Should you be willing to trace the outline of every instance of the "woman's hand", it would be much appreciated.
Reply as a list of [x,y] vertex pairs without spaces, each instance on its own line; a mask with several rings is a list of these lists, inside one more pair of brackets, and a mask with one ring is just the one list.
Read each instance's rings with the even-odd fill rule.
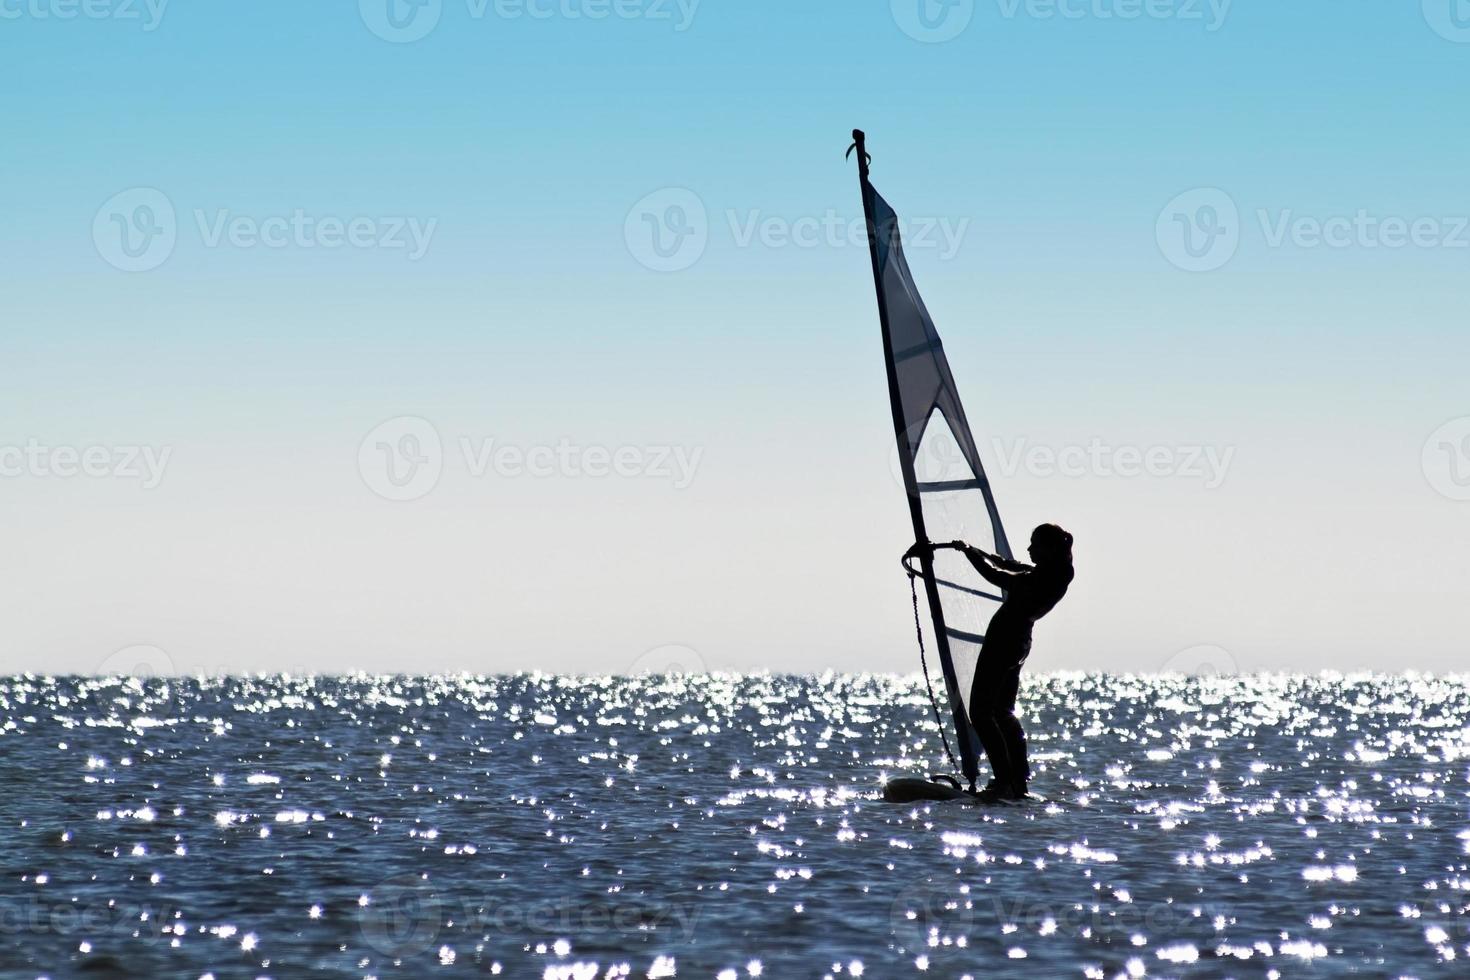
[[932,543],[928,542],[918,543],[911,547],[904,557],[906,561],[910,559],[926,555],[932,558],[935,551],[942,550],[955,550],[967,556],[982,556],[988,559],[994,558],[986,552],[973,548],[963,541],[956,540],[951,542],[939,543]]
[[968,546],[961,540],[943,543],[922,542],[914,544],[905,554],[905,560],[926,555],[931,559],[936,551],[951,549],[965,552]]
[[926,542],[915,543],[903,556],[904,562],[926,555],[932,557],[934,546]]

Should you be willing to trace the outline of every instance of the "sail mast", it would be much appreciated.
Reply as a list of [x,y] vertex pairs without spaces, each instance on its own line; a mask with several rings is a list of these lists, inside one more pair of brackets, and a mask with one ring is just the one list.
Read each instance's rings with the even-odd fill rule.
[[[859,171],[882,334],[888,389],[900,465],[916,544],[929,543],[893,352],[874,201],[875,192],[870,182],[870,159],[866,151],[864,131],[854,129],[853,138],[859,164]],[[919,557],[926,598],[931,613],[935,639],[950,701],[951,714],[959,745],[963,774],[974,791],[978,777],[978,761],[969,729],[969,722],[955,672],[931,553],[923,550]]]

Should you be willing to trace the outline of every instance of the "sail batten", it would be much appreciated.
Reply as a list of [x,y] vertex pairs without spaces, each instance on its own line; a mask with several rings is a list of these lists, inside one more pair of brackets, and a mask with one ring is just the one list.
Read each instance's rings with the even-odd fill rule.
[[920,493],[944,493],[959,490],[985,490],[989,483],[981,479],[963,479],[939,482],[920,483],[916,486]]
[[[941,341],[904,256],[898,215],[870,183],[863,133],[855,132],[883,339],[886,369],[898,456],[916,541],[923,543],[963,540],[1009,559],[1011,551],[984,467]],[[989,619],[1003,597],[994,593],[963,556],[952,550],[920,556],[919,568],[930,613],[930,633],[941,665],[961,769],[973,787],[978,775],[979,743],[969,722],[971,683]]]

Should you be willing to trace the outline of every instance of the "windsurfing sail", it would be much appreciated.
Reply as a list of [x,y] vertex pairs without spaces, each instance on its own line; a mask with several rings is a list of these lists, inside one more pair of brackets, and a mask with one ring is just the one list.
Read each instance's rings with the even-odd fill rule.
[[[916,543],[962,541],[1008,559],[1013,557],[984,467],[938,334],[916,286],[903,252],[899,217],[870,183],[864,133],[854,131],[880,318],[899,469],[907,495]],[[969,701],[976,664],[989,620],[1003,598],[957,550],[942,550],[918,559],[929,610],[932,642],[941,664],[961,770],[973,789],[978,775],[979,742],[969,722]]]

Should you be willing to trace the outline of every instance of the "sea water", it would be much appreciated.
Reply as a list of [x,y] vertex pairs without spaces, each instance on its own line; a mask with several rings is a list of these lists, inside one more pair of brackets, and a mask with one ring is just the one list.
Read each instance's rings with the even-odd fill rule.
[[709,978],[1302,976],[1449,977],[1470,973],[1469,687],[1466,680],[1419,677],[1111,677],[1071,674],[1029,678],[1021,694],[1041,802],[991,808],[881,803],[878,780],[945,767],[933,714],[921,680],[885,676],[437,677],[79,679],[26,676],[0,682],[0,855],[0,976]]

